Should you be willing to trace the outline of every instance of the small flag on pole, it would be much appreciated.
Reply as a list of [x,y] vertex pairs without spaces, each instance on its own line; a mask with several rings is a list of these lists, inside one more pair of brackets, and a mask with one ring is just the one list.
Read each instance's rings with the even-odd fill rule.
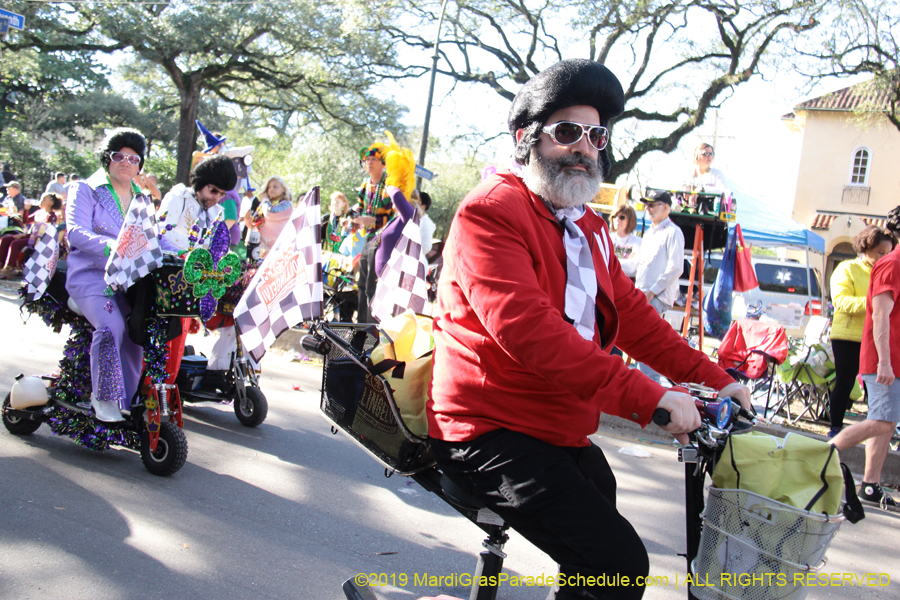
[[322,315],[323,303],[320,220],[320,193],[317,185],[294,208],[291,218],[266,256],[234,310],[235,323],[242,342],[254,360],[259,361],[277,337],[291,327],[305,320]]
[[23,269],[23,277],[27,285],[27,295],[30,300],[37,300],[43,296],[55,272],[59,257],[59,244],[57,230],[54,226],[47,224],[40,224],[35,235],[34,251],[25,263]]
[[155,220],[150,210],[150,201],[147,196],[140,194],[133,199],[118,236],[115,250],[109,257],[106,268],[105,280],[112,288],[125,290],[152,271],[162,266],[162,251],[158,240]]
[[381,321],[409,310],[421,314],[427,301],[427,264],[422,251],[419,216],[417,212],[405,225],[386,265],[378,280],[376,291],[371,303],[371,315]]

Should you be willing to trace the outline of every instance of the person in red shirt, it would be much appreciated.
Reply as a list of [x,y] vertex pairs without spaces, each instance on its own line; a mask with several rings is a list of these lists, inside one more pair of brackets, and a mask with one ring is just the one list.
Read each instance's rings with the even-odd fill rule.
[[[646,425],[657,407],[670,411],[672,422],[664,428],[686,442],[685,434],[701,424],[692,398],[682,388],[664,388],[609,353],[615,345],[674,381],[704,383],[750,407],[749,391],[688,344],[666,323],[622,271],[605,221],[588,207],[610,166],[606,150],[609,121],[623,111],[624,95],[619,81],[606,67],[592,60],[563,60],[526,82],[514,99],[508,121],[521,171],[492,174],[466,196],[455,215],[443,254],[444,269],[438,285],[433,380],[427,412],[431,444],[439,467],[456,485],[477,498],[558,563],[565,577],[635,578],[649,573],[648,555],[635,529],[616,509],[616,479],[601,450],[587,438],[596,431],[603,411]],[[644,587],[575,586],[556,589],[554,598],[641,598]]]
[[[869,409],[866,420],[843,430],[831,442],[841,451],[867,440],[864,477],[858,495],[864,503],[894,510],[900,509],[900,503],[884,492],[880,484],[882,471],[894,430],[900,420],[900,384],[895,376],[900,370],[900,304],[897,297],[900,292],[900,244],[891,253],[878,260],[872,269],[867,296],[865,321],[861,346],[860,373],[865,384]],[[889,212],[885,227],[896,236],[900,233],[900,205]]]

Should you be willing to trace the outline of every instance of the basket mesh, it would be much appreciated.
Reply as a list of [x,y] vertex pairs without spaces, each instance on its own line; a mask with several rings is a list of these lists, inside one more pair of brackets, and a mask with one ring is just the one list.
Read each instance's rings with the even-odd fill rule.
[[744,490],[726,490],[710,487],[706,508],[703,514],[703,529],[698,554],[691,569],[704,587],[694,586],[691,591],[701,600],[737,599],[742,600],[772,600],[783,599],[800,600],[806,597],[807,586],[794,584],[794,574],[818,570],[824,563],[825,552],[844,518],[810,513]]
[[322,396],[320,410],[333,424],[342,430],[387,467],[405,476],[434,466],[434,461],[429,445],[409,431],[401,420],[388,385],[383,377],[371,374],[363,365],[370,352],[379,342],[378,336],[365,326],[333,323],[324,328],[326,336],[332,343],[332,348],[324,360]]

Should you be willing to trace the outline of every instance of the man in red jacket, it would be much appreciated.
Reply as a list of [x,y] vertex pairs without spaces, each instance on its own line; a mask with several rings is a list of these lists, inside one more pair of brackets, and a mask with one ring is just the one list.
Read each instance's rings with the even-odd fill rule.
[[[623,112],[624,94],[616,77],[600,63],[577,59],[563,61],[540,73],[524,85],[512,103],[508,123],[521,173],[501,172],[486,179],[462,201],[450,230],[438,289],[433,386],[428,408],[429,432],[438,465],[459,486],[482,501],[521,534],[558,561],[563,579],[555,598],[641,598],[644,587],[635,580],[649,572],[648,556],[638,534],[616,509],[616,480],[603,454],[587,437],[597,430],[601,411],[646,425],[658,406],[672,413],[667,430],[681,438],[701,423],[691,396],[678,388],[664,389],[608,352],[615,345],[675,381],[704,383],[749,405],[749,393],[700,352],[691,349],[650,305],[621,269],[605,221],[584,205],[592,199],[610,165],[606,150],[609,120]],[[586,587],[578,577],[602,576],[620,582],[627,576],[632,585],[615,587]]]

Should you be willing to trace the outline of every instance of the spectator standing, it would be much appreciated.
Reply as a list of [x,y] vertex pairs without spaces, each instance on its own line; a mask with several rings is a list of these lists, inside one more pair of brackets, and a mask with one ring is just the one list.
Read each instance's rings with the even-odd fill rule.
[[44,194],[57,194],[64,197],[66,193],[66,174],[62,172],[57,172],[53,180],[49,181],[45,189]]
[[323,246],[326,251],[339,252],[341,244],[350,232],[350,224],[347,218],[349,214],[349,203],[345,195],[341,191],[336,191],[331,194],[330,201],[330,211],[323,220],[322,236]]
[[611,215],[610,225],[615,234],[612,238],[616,256],[621,260],[629,258],[641,246],[642,238],[638,237],[634,232],[636,228],[636,214],[633,208],[627,205],[620,205]]
[[377,234],[383,229],[394,213],[392,202],[385,185],[387,174],[385,168],[386,146],[378,142],[360,150],[360,163],[368,175],[358,193],[358,211],[360,215],[353,220],[365,229],[366,240],[360,255],[358,289],[359,295],[357,323],[371,323],[369,306],[376,289],[377,274],[375,256],[379,240]]
[[723,172],[716,168],[712,167],[715,155],[714,147],[707,143],[700,143],[695,148],[693,154],[694,162],[692,172],[685,182],[685,191],[719,193],[727,192],[727,181]]
[[829,405],[831,428],[827,437],[834,437],[842,430],[845,414],[851,403],[850,396],[858,374],[863,330],[866,314],[866,300],[872,268],[878,260],[890,253],[896,244],[894,236],[886,229],[875,226],[868,226],[853,239],[853,245],[858,257],[854,260],[841,262],[833,273],[830,281],[831,295],[834,308],[833,322],[830,336],[835,364],[835,382]]
[[[896,379],[900,371],[900,310],[900,246],[895,246],[892,252],[876,262],[872,269],[867,294],[865,319],[861,342],[860,369],[867,393],[869,408],[866,420],[844,429],[833,438],[832,444],[842,451],[866,440],[865,469],[858,496],[863,503],[878,505],[894,510],[900,509],[900,503],[885,493],[881,485],[881,475],[894,430],[900,420],[900,380]],[[900,231],[900,205],[889,212],[885,227],[896,236]]]
[[[678,280],[683,271],[684,253],[684,237],[680,228],[669,219],[672,202],[671,193],[663,191],[650,190],[643,200],[645,204],[645,213],[650,217],[651,225],[644,233],[641,245],[633,257],[623,262],[623,268],[628,276],[635,276],[635,286],[644,293],[651,306],[661,315],[673,307],[678,291]],[[651,379],[662,381],[659,374],[649,366],[639,362],[638,367]]]
[[683,271],[684,253],[684,237],[680,228],[672,222],[669,216],[671,210],[672,198],[670,192],[651,190],[643,199],[646,214],[650,217],[651,226],[644,234],[641,245],[631,258],[623,262],[623,267],[628,274],[635,277],[635,286],[644,293],[653,308],[661,315],[673,306],[678,290],[678,280]]
[[271,176],[263,183],[258,208],[252,213],[248,212],[245,218],[245,224],[256,229],[260,238],[259,242],[262,253],[259,257],[264,257],[266,252],[272,247],[291,216],[294,205],[293,196],[284,179],[279,176]]

